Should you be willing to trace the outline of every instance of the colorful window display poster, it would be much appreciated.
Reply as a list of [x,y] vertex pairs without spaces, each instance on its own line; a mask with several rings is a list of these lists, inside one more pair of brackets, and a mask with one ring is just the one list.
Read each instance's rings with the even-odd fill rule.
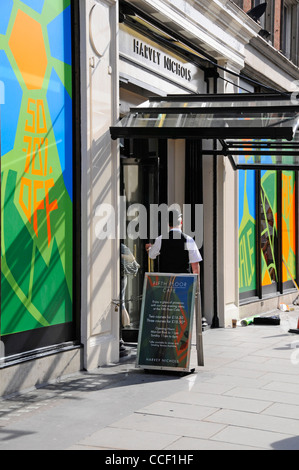
[[0,0],[0,72],[1,190],[1,301],[0,334],[3,336],[71,322],[73,318],[72,298],[73,270],[73,203],[72,60],[71,11],[70,0]]
[[179,371],[189,371],[190,353],[197,281],[197,276],[189,274],[183,275],[147,273],[145,275],[139,335],[137,361],[137,366],[145,368],[176,370]]
[[[296,186],[295,181],[295,172],[289,171],[284,171],[282,174],[282,255],[283,259],[282,272],[283,282],[291,280],[291,276],[296,280],[296,203],[295,190]],[[289,269],[286,268],[285,263]]]
[[255,184],[255,171],[249,170],[240,170],[239,173],[239,289],[240,293],[256,290],[256,207]]
[[[260,187],[256,188],[255,172],[251,170],[239,171],[239,292],[253,295],[256,284],[256,270],[260,268],[261,276],[261,287],[277,286],[279,281],[279,268],[281,264],[282,283],[296,279],[296,184],[295,171],[283,171],[279,173],[275,170],[260,171]],[[261,266],[256,266],[256,217],[259,217],[260,235]],[[256,216],[256,195],[258,190],[260,194],[260,203],[259,214]],[[281,256],[279,256],[278,244],[281,240]],[[281,205],[281,221],[278,215],[279,205]],[[277,198],[281,192],[281,198]]]

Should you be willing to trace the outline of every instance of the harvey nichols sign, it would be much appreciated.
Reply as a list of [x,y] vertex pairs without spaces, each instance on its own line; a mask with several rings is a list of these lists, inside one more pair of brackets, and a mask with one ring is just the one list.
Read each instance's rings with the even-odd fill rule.
[[120,39],[119,43],[120,51],[120,56],[130,62],[140,65],[144,68],[181,85],[193,91],[197,91],[200,78],[199,69],[193,64],[186,61],[174,53],[154,42],[130,28],[122,24],[120,27]]
[[192,73],[190,69],[182,64],[173,59],[169,56],[164,55],[156,49],[136,39],[133,39],[133,53],[142,57],[159,66],[164,67],[164,69],[190,82],[192,79]]

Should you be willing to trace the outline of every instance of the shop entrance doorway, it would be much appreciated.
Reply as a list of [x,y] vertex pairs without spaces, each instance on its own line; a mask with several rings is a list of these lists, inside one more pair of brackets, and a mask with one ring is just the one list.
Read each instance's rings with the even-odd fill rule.
[[121,321],[121,335],[124,342],[138,342],[138,336],[144,277],[145,273],[154,270],[153,263],[149,261],[144,244],[155,241],[150,238],[150,213],[151,205],[158,205],[167,201],[167,141],[161,141],[157,139],[143,140],[136,139],[132,140],[126,139],[121,145],[121,184],[120,193],[125,203],[124,225],[126,228],[125,237],[120,241],[133,255],[139,266],[137,274],[121,275],[121,295],[122,307],[126,307],[129,316],[126,320],[125,325]]

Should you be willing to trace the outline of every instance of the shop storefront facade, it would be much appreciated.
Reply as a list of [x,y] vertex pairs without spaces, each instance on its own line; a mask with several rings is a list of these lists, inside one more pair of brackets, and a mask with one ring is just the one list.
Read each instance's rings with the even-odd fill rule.
[[[185,140],[170,141],[154,137],[150,139],[135,139],[125,138],[120,140],[120,163],[121,167],[120,180],[121,196],[124,200],[125,208],[125,237],[121,242],[130,249],[140,266],[135,276],[127,276],[124,297],[125,306],[130,318],[130,323],[122,328],[121,335],[125,342],[138,341],[138,335],[144,276],[146,272],[158,269],[157,263],[149,260],[145,248],[145,244],[154,241],[153,236],[155,222],[153,218],[157,215],[156,225],[159,224],[159,208],[164,208],[176,203],[184,210],[186,179],[190,178],[190,164],[185,164],[191,160],[190,141],[187,146]],[[170,36],[162,33],[156,26],[141,19],[139,23],[131,21],[132,17],[124,15],[124,4],[120,4],[119,47],[120,109],[120,117],[124,117],[131,107],[141,104],[150,96],[163,96],[184,93],[189,94],[206,92],[205,71],[182,54],[178,54],[174,48],[169,47]],[[197,223],[202,227],[202,198],[197,201],[199,207]],[[202,179],[197,177],[198,194],[202,194]],[[143,223],[140,210],[144,210],[146,217]],[[138,221],[138,225],[131,234],[132,228]]]
[[[287,148],[283,159],[287,166],[283,170],[278,163],[275,149],[271,158],[261,154],[261,161],[270,165],[255,165],[256,159],[250,152],[250,146],[242,149],[246,163],[252,162],[250,169],[232,166],[227,157],[217,153],[211,154],[211,140],[186,137],[183,141],[184,132],[170,133],[164,152],[168,152],[167,162],[169,163],[170,145],[177,145],[181,152],[177,157],[180,163],[179,178],[182,191],[171,198],[169,188],[177,188],[178,182],[173,179],[174,170],[168,166],[168,178],[161,167],[161,173],[167,182],[168,194],[162,192],[162,199],[154,203],[167,203],[169,207],[173,202],[189,205],[202,204],[202,239],[199,246],[204,256],[201,282],[203,303],[203,314],[211,326],[230,326],[232,319],[275,310],[278,304],[292,301],[298,269],[295,252],[297,244],[296,185],[297,172],[296,161],[298,148],[293,148],[295,154],[287,156],[291,147]],[[259,35],[260,30],[252,25],[252,31],[244,35],[245,23],[238,27],[243,34],[243,57],[240,53],[240,44],[234,55],[229,47],[215,68],[215,60],[207,54],[206,47],[198,48],[195,41],[192,45],[178,33],[172,41],[180,51],[187,50],[201,71],[201,87],[196,90],[173,91],[168,88],[168,95],[216,93],[252,94],[252,107],[256,106],[254,92],[283,93],[294,89],[298,72],[296,67],[284,61]],[[127,31],[128,39],[121,35],[120,59],[126,61],[120,76],[122,97],[122,87],[132,90],[132,84],[137,82],[136,64],[140,66],[141,55],[143,68],[148,73],[154,49],[140,34],[140,30],[146,30],[148,38],[153,32],[155,41],[161,40],[162,19],[157,29],[156,15],[150,16],[150,8],[140,11],[135,1],[129,10],[123,3],[121,31]],[[160,121],[152,125],[146,116],[148,106],[156,106],[161,113],[167,112],[162,108],[169,105],[158,99],[156,105],[145,103],[146,93],[138,100],[133,100],[128,107],[128,99],[120,108],[120,116],[130,115],[130,105],[135,114],[131,123],[124,124],[128,132],[118,133],[120,138],[138,136],[134,129],[139,111],[138,105],[143,106],[144,119],[142,126],[148,127],[165,125]],[[193,174],[193,186],[188,175],[190,160],[190,145],[192,145],[197,167],[190,170]],[[254,65],[261,64],[261,49],[265,55],[264,76],[259,68],[254,71]],[[169,22],[165,22],[164,36],[170,45]],[[142,136],[153,139],[155,132],[148,129]],[[172,73],[184,69],[173,62]],[[160,97],[164,95],[153,89],[151,96]],[[231,17],[225,32],[235,25]],[[158,65],[163,65],[163,56],[157,55]],[[181,99],[181,106],[188,106],[188,96],[185,101]],[[227,125],[227,117],[223,111],[222,121]],[[131,44],[131,54],[127,52],[126,44]],[[136,70],[127,73],[133,63]],[[276,77],[276,82],[269,81],[268,77]],[[158,130],[155,137],[163,138]],[[164,57],[164,70],[168,61]],[[210,130],[207,122],[207,139]],[[260,39],[261,43],[259,50],[257,44]],[[118,131],[112,133],[117,138]],[[129,34],[127,28],[132,28]]]
[[[137,342],[144,273],[158,268],[147,259],[145,243],[153,240],[151,209],[178,204],[184,212],[187,229],[195,238],[203,258],[201,269],[202,313],[211,327],[227,327],[232,319],[245,317],[249,310],[266,311],[279,301],[287,301],[295,294],[292,277],[297,278],[297,168],[235,168],[219,146],[219,136],[211,133],[212,126],[206,126],[206,135],[183,135],[183,118],[176,135],[159,134],[165,123],[162,118],[157,125],[158,132],[150,135],[113,135],[112,129],[134,109],[153,99],[160,105],[169,96],[177,95],[189,97],[196,96],[234,94],[291,90],[299,76],[296,67],[283,59],[259,34],[260,27],[233,2],[173,2],[125,1],[7,0],[0,23],[0,49],[1,189],[1,213],[2,279],[0,325],[0,396],[79,370],[88,370],[119,361],[121,340]],[[121,243],[133,253],[139,265],[138,274],[127,278],[124,300],[122,296]],[[130,316],[125,326],[121,323],[122,299]],[[146,230],[138,223],[144,208]],[[262,74],[259,62],[265,57],[267,66]]]

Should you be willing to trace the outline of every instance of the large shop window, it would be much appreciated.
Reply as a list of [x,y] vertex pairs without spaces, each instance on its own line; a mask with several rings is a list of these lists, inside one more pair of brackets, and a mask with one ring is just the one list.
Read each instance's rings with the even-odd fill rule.
[[73,308],[73,121],[72,78],[72,13],[70,0],[57,0],[21,1],[5,0],[1,5],[0,38],[0,79],[1,153],[1,293],[0,338],[5,358],[75,339]]
[[297,173],[293,171],[259,170],[255,171],[249,170],[239,170],[239,278],[240,300],[256,296],[262,298],[266,295],[277,292],[282,293],[292,286],[297,276],[297,251],[296,247],[297,231],[296,202],[297,196]]

